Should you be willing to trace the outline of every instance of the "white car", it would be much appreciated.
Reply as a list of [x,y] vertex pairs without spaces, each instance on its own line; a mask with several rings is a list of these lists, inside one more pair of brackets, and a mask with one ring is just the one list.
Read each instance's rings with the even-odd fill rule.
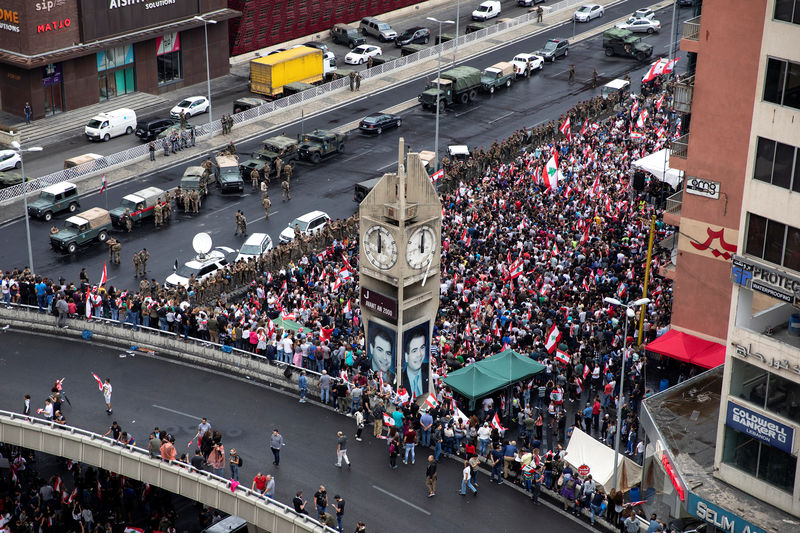
[[196,281],[200,281],[214,274],[219,270],[225,268],[237,252],[229,247],[220,246],[215,248],[203,257],[198,256],[186,262],[172,274],[166,278],[165,282],[166,286],[171,287],[181,286],[188,287],[189,281],[193,274]]
[[355,65],[366,63],[370,57],[374,57],[382,54],[382,51],[380,47],[372,45],[360,45],[351,50],[344,58],[345,63]]
[[9,169],[18,168],[21,166],[21,157],[17,151],[11,150],[0,150],[0,171],[4,171]]
[[511,63],[514,67],[516,75],[519,76],[525,75],[527,65],[530,64],[531,71],[539,70],[543,69],[544,60],[542,56],[531,53],[519,53],[512,59]]
[[304,235],[312,234],[322,230],[328,223],[331,219],[327,214],[319,210],[315,210],[305,214],[293,220],[280,234],[279,239],[280,243],[287,243],[291,241],[295,238],[295,225]]
[[648,8],[640,8],[631,15],[631,17],[638,18],[645,18],[652,19],[655,17],[655,13],[652,9]]
[[262,233],[252,233],[242,246],[236,258],[236,261],[243,260],[247,260],[252,257],[257,257],[273,248],[273,243],[271,238],[268,234]]
[[660,21],[653,19],[631,17],[625,21],[616,24],[615,28],[623,29],[638,33],[646,33],[651,34],[660,31],[661,27]]
[[208,112],[209,108],[209,102],[207,98],[202,96],[193,96],[185,99],[180,102],[170,110],[170,116],[173,118],[179,118],[182,110],[187,118],[203,113]]
[[574,15],[574,20],[578,22],[588,22],[596,18],[601,18],[604,14],[604,8],[598,4],[585,4],[576,11]]

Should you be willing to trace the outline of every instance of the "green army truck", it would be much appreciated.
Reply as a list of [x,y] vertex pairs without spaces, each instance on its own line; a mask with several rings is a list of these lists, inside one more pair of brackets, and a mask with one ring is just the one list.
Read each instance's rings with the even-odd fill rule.
[[112,221],[108,211],[95,207],[67,218],[62,229],[50,234],[50,244],[53,249],[73,255],[81,247],[96,242],[105,243],[108,239],[109,233],[112,228]]
[[498,87],[510,87],[516,76],[515,68],[511,63],[505,62],[499,62],[485,69],[481,75],[481,86],[483,90],[493,94]]
[[186,168],[180,180],[180,186],[184,193],[188,192],[197,191],[201,199],[205,197],[208,193],[208,186],[213,183],[215,178],[214,174],[210,174],[208,178],[204,178],[205,169],[201,166],[191,166]]
[[603,46],[606,56],[619,56],[633,58],[639,61],[643,61],[652,56],[653,50],[653,46],[645,42],[638,36],[628,30],[616,28],[612,28],[603,33]]
[[326,130],[316,129],[314,131],[298,136],[299,143],[298,150],[300,158],[311,162],[315,164],[319,163],[322,159],[345,151],[345,135]]
[[427,87],[418,98],[424,109],[437,107],[437,99],[441,105],[447,106],[456,103],[466,104],[477,98],[477,91],[481,86],[481,71],[475,68],[467,66],[459,66],[443,72],[438,80],[435,78],[427,83]]
[[252,153],[252,158],[240,163],[240,169],[243,179],[248,180],[253,169],[258,170],[263,176],[263,171],[267,162],[270,166],[270,176],[265,176],[268,178],[276,174],[275,160],[280,157],[284,164],[293,162],[299,159],[298,145],[298,140],[284,135],[279,135],[262,140],[263,148]]
[[244,188],[244,183],[239,169],[238,158],[236,155],[231,155],[226,152],[216,156],[216,166],[214,166],[214,174],[221,192],[243,192]]

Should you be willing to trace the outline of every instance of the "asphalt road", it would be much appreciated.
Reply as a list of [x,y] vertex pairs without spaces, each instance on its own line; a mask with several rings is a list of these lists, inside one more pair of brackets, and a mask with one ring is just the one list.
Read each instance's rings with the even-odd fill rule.
[[[427,498],[424,486],[426,451],[417,449],[419,463],[389,470],[385,441],[373,439],[369,427],[362,442],[354,441],[354,420],[310,403],[301,405],[291,396],[223,376],[145,357],[120,358],[118,350],[79,341],[58,340],[58,354],[54,353],[55,339],[11,331],[0,332],[3,348],[0,363],[5,385],[0,390],[0,410],[21,411],[24,394],[31,394],[33,410],[42,406],[54,380],[65,377],[65,390],[72,404],[63,407],[68,424],[103,434],[114,419],[141,444],[156,425],[174,435],[179,453],[188,451],[186,445],[195,434],[200,417],[207,417],[214,428],[221,430],[226,448],[235,447],[245,461],[239,479],[248,486],[257,471],[276,475],[276,499],[289,504],[296,490],[302,490],[309,501],[320,484],[325,484],[330,497],[340,493],[346,501],[345,530],[354,530],[356,520],[365,520],[369,531],[400,531],[423,523],[427,531],[470,533],[484,532],[490,523],[493,531],[519,531],[521,525],[535,522],[541,531],[582,532],[586,527],[544,505],[533,506],[529,500],[507,486],[492,485],[484,475],[479,476],[479,496],[458,496],[461,468],[455,461],[444,461],[439,468],[439,482],[436,498]],[[336,469],[336,432],[342,430],[349,436],[348,453],[353,469]],[[279,467],[273,466],[267,438],[273,427],[278,427],[286,442]],[[106,416],[103,400],[90,373],[111,378],[113,416]],[[165,375],[174,376],[167,382],[160,377]]]
[[[281,203],[278,184],[271,185],[272,210],[269,222],[265,222],[258,195],[246,186],[244,194],[222,195],[216,190],[211,193],[198,215],[188,217],[176,209],[172,222],[158,230],[149,222],[130,233],[114,232],[123,245],[121,266],[109,266],[109,284],[131,289],[136,282],[133,276],[132,253],[146,247],[151,254],[147,275],[161,282],[171,273],[175,259],[182,263],[192,257],[191,239],[200,230],[211,234],[215,246],[226,245],[238,250],[245,238],[234,236],[234,213],[241,208],[247,217],[249,232],[268,232],[275,241],[280,231],[298,215],[319,208],[334,218],[344,218],[354,213],[353,184],[396,169],[397,140],[402,135],[413,150],[434,149],[434,115],[417,105],[401,113],[404,126],[375,137],[353,132],[347,142],[347,152],[317,166],[304,162],[296,166],[292,184],[292,202]],[[546,66],[529,80],[521,80],[491,96],[483,94],[475,104],[447,109],[440,117],[440,151],[450,144],[486,145],[506,137],[522,126],[531,126],[556,118],[574,104],[600,92],[590,86],[591,72],[596,67],[600,75],[599,85],[629,72],[635,88],[649,64],[603,55],[600,34],[571,46],[569,57]],[[357,98],[346,105],[306,119],[303,124],[296,123],[265,130],[257,139],[238,143],[239,152],[248,154],[258,147],[259,139],[281,132],[292,135],[315,128],[335,128],[373,111],[387,108],[415,98],[424,87],[424,79],[408,80],[398,77],[396,86],[383,92]],[[95,243],[68,257],[49,249],[49,223],[31,220],[31,237],[36,273],[76,281],[81,267],[86,267],[91,281],[97,282],[108,254],[105,246]],[[94,194],[82,199],[82,209],[95,206],[114,208],[123,196],[147,186],[175,187],[187,163],[171,167],[170,158],[158,158],[166,165],[160,170],[112,188],[102,197]],[[567,23],[465,62],[481,69],[500,60],[509,60],[515,53],[536,50],[550,37],[570,37],[572,25]],[[5,225],[0,233],[0,249],[4,249],[2,269],[27,265],[24,220]],[[656,15],[662,22],[662,33],[644,38],[654,46],[654,56],[666,54],[669,46],[671,11],[669,7]],[[607,10],[604,21],[612,20],[647,4],[643,1],[631,1]],[[576,82],[568,83],[569,64],[575,64]],[[689,9],[680,11],[681,21],[690,16]],[[579,26],[584,30],[598,21]],[[63,224],[63,215],[54,223]]]

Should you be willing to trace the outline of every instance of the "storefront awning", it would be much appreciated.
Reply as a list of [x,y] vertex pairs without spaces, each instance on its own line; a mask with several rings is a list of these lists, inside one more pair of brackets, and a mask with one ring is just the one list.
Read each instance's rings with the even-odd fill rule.
[[721,344],[707,340],[682,332],[673,329],[646,345],[646,350],[708,369],[724,364],[725,356],[725,346]]
[[656,177],[659,181],[666,182],[675,189],[677,189],[683,176],[683,172],[669,167],[669,153],[668,149],[664,149],[637,160],[632,163],[632,167],[640,169],[649,173]]

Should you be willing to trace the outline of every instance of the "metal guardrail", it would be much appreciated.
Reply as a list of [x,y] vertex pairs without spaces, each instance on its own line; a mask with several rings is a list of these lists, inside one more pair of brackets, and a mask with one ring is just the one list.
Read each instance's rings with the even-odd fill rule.
[[[392,70],[405,68],[421,61],[438,56],[440,48],[443,54],[455,48],[457,41],[460,46],[486,39],[497,34],[536,20],[536,12],[532,11],[523,15],[459,37],[441,44],[432,46],[413,54],[395,59],[386,63],[361,71],[363,80],[381,76]],[[149,149],[147,143],[72,168],[58,171],[26,182],[24,192],[30,194],[50,185],[88,175],[120,165],[139,161],[149,157]],[[235,125],[243,125],[275,112],[298,106],[334,92],[349,90],[349,78],[341,78],[262,105],[230,116]],[[23,193],[23,185],[19,184],[0,190],[0,202],[20,197]],[[199,139],[209,135],[209,124],[206,123],[195,127],[195,136]],[[550,6],[550,12],[575,4],[577,0],[564,0]],[[221,121],[217,120],[211,124],[214,134],[222,133]]]
[[697,16],[688,20],[683,23],[683,29],[682,38],[689,40],[698,41],[699,39],[701,16]]
[[687,133],[676,139],[671,142],[670,149],[670,156],[685,159],[687,159],[689,138],[689,134]]
[[673,214],[679,216],[681,212],[682,204],[682,199],[683,191],[681,190],[666,198],[666,204],[665,213]]
[[166,461],[151,457],[148,450],[134,446],[120,444],[112,439],[77,427],[57,424],[51,421],[6,411],[0,411],[0,442],[6,443],[60,456],[114,472],[136,480],[143,481],[243,518],[261,531],[313,532],[336,533],[332,529],[307,516],[296,513],[293,508],[255,492],[243,485],[232,487],[230,480],[199,470],[179,461]]
[[687,76],[689,77],[681,78],[677,81],[676,80],[673,102],[673,106],[675,110],[681,113],[691,113],[691,106],[693,98],[694,80],[694,76]]

